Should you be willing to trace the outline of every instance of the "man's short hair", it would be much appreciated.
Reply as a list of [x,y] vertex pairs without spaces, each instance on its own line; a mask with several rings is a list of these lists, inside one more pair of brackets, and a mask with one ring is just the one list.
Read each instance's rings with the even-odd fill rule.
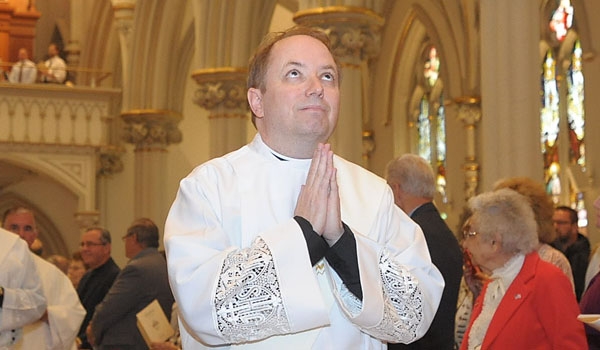
[[35,215],[34,213],[31,209],[21,205],[16,205],[9,208],[3,213],[2,220],[2,224],[4,224],[6,220],[6,218],[10,215],[20,213],[31,213],[34,217],[35,219]]
[[151,220],[147,218],[141,218],[134,221],[131,226],[127,230],[127,236],[135,234],[136,236],[136,241],[146,247],[153,247],[157,248],[159,245],[159,232],[158,228],[155,223]]
[[89,227],[84,231],[87,232],[95,230],[101,231],[100,232],[100,241],[104,244],[110,244],[111,242],[111,236],[110,232],[106,229],[102,227],[98,226],[91,226],[93,227]]
[[575,224],[578,223],[578,215],[577,211],[567,206],[559,206],[555,208],[555,211],[565,211],[569,213],[571,224]]
[[403,191],[413,196],[418,197],[433,199],[436,189],[435,175],[429,163],[423,158],[414,154],[405,154],[389,162],[386,168],[386,178],[389,184],[395,183],[401,187]]

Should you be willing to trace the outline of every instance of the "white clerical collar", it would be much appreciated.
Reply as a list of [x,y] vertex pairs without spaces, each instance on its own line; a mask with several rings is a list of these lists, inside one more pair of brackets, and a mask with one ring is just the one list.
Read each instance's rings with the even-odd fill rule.
[[257,133],[250,145],[250,147],[254,148],[256,151],[265,156],[270,157],[279,161],[288,161],[292,163],[304,165],[308,164],[309,166],[312,159],[300,159],[289,157],[275,151],[265,144],[260,135]]

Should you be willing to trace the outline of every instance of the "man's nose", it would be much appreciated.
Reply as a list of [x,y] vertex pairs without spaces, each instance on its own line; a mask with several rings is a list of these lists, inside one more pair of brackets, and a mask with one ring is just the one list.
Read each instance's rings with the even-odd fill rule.
[[321,79],[318,77],[313,77],[309,79],[309,85],[306,92],[307,96],[316,95],[319,97],[323,97],[324,88]]

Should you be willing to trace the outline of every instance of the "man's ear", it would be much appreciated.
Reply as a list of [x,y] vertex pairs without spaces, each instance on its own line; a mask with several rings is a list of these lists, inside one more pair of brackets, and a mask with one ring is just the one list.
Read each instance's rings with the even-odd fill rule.
[[254,88],[249,88],[247,93],[247,97],[249,104],[250,107],[252,111],[257,118],[263,118],[264,114],[262,102],[262,93],[260,89]]

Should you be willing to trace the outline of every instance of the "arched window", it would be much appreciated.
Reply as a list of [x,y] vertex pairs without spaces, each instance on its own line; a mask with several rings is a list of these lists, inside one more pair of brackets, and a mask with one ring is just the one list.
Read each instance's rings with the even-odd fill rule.
[[578,210],[580,217],[579,226],[587,226],[587,216],[584,204],[584,196],[577,179],[582,177],[577,175],[586,172],[585,144],[584,81],[582,66],[583,51],[576,29],[575,12],[570,0],[561,0],[553,5],[548,23],[546,36],[542,46],[546,51],[541,64],[541,141],[547,190],[555,204],[566,204]]
[[424,53],[423,70],[422,76],[417,80],[421,82],[414,93],[420,98],[419,109],[417,115],[414,121],[409,124],[415,128],[416,139],[412,146],[417,148],[413,151],[425,159],[429,161],[436,175],[437,186],[437,190],[441,198],[440,211],[444,218],[446,214],[443,209],[444,204],[448,203],[446,173],[446,137],[445,112],[443,100],[443,84],[440,78],[440,60],[438,56],[438,52],[435,46],[428,46]]

